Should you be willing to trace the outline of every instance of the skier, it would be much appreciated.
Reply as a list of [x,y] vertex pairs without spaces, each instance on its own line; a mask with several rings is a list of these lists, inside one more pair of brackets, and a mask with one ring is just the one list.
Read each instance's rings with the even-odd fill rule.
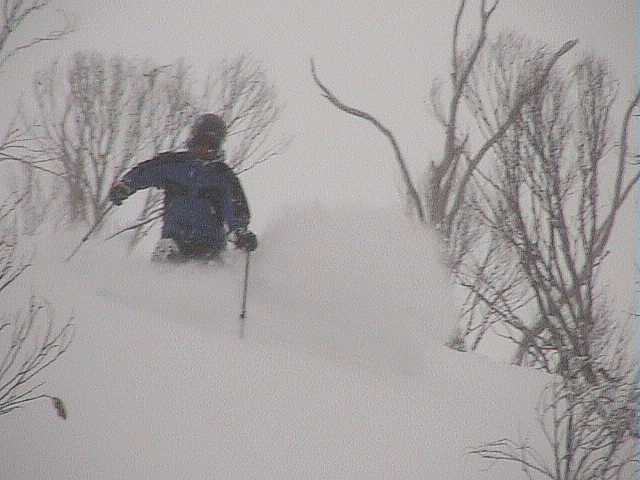
[[121,180],[113,185],[109,193],[110,200],[119,207],[126,198],[138,190],[154,187],[164,189],[164,209],[161,236],[152,255],[152,260],[178,262],[194,259],[205,261],[217,259],[226,246],[227,240],[246,251],[254,251],[257,246],[257,237],[249,229],[250,213],[246,197],[238,178],[226,163],[222,145],[226,135],[226,124],[218,115],[207,113],[197,118],[191,130],[187,145],[187,151],[161,153],[155,157],[139,164],[126,173]]

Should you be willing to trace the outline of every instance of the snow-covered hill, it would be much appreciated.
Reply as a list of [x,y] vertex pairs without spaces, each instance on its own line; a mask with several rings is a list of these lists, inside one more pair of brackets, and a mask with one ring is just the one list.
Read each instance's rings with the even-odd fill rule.
[[[259,234],[261,248],[252,256],[246,339],[237,338],[244,257],[231,251],[223,267],[150,265],[145,247],[127,258],[122,241],[89,241],[69,264],[61,261],[77,240],[77,236],[48,234],[39,240],[38,255],[29,275],[35,292],[52,302],[59,322],[73,313],[77,333],[70,351],[47,374],[47,391],[64,398],[70,416],[62,422],[43,403],[0,418],[0,479],[370,479],[509,479],[518,470],[499,466],[487,474],[485,461],[465,455],[467,448],[498,437],[523,435],[533,429],[533,408],[545,377],[538,373],[496,363],[478,355],[458,353],[442,346],[454,320],[453,300],[446,276],[438,265],[435,245],[424,232],[391,211],[342,211],[313,209],[290,210]],[[51,244],[63,245],[54,256],[49,253]]]

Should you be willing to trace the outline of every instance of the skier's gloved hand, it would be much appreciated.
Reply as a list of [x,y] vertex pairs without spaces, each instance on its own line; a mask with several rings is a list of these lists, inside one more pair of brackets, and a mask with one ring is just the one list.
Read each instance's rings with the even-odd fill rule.
[[112,186],[109,192],[109,200],[117,206],[120,206],[124,200],[125,200],[131,195],[132,191],[129,186],[122,182],[118,182]]
[[229,233],[228,238],[231,243],[235,244],[236,248],[243,249],[247,251],[252,251],[256,250],[257,246],[257,239],[256,235],[252,232],[246,229],[235,229]]

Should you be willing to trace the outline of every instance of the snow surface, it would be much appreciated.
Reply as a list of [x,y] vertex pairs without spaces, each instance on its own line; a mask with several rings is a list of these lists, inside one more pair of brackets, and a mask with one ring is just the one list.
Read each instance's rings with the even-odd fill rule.
[[[230,251],[223,266],[160,266],[149,264],[147,247],[126,256],[123,239],[88,241],[69,264],[62,261],[81,236],[48,232],[35,240],[39,250],[22,292],[13,292],[17,310],[32,291],[52,302],[58,323],[73,314],[76,332],[70,351],[46,374],[46,392],[64,398],[70,417],[65,422],[57,418],[48,404],[39,403],[0,418],[0,479],[421,479],[511,479],[519,476],[517,467],[497,465],[487,473],[488,462],[465,454],[469,447],[507,436],[518,438],[534,431],[533,411],[540,389],[549,378],[533,371],[500,364],[478,355],[452,351],[442,345],[454,323],[455,311],[448,279],[438,264],[435,242],[395,211],[343,211],[317,208],[285,211],[281,219],[259,232],[260,248],[252,256],[248,301],[247,337],[238,339],[243,255]],[[53,257],[51,245],[60,246]]]

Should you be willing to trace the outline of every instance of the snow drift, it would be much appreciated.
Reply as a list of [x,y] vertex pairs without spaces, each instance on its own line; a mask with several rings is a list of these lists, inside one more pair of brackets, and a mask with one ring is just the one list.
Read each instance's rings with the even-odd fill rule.
[[[442,346],[454,318],[446,275],[438,265],[436,247],[425,232],[392,211],[290,210],[260,233],[260,249],[252,256],[246,341],[237,339],[243,256],[230,251],[222,267],[187,265],[176,267],[150,265],[145,248],[127,258],[121,241],[90,241],[69,264],[60,262],[78,238],[56,237],[55,241],[64,247],[53,257],[45,246],[52,243],[52,233],[42,238],[30,279],[36,292],[54,303],[58,318],[74,313],[77,333],[70,351],[47,375],[47,389],[65,400],[70,416],[66,422],[59,421],[41,404],[2,418],[0,479],[101,478],[256,478],[490,478],[480,470],[484,463],[463,455],[468,447],[527,429],[543,375],[493,363],[481,356],[457,353]],[[491,478],[510,478],[511,469],[491,471]]]

